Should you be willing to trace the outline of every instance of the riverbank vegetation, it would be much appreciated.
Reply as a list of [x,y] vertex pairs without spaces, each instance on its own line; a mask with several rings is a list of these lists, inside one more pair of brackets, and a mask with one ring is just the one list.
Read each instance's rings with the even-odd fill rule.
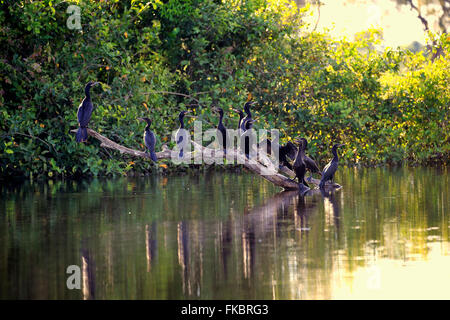
[[95,109],[89,126],[123,146],[144,150],[142,139],[143,126],[136,118],[146,116],[153,119],[153,130],[157,136],[157,151],[165,144],[172,148],[171,134],[177,127],[177,114],[188,107],[205,128],[216,126],[217,118],[210,106],[219,106],[227,112],[226,125],[235,128],[238,120],[230,107],[241,108],[250,97],[257,102],[255,128],[280,129],[282,141],[304,135],[309,141],[309,154],[323,164],[330,158],[330,146],[337,141],[348,144],[342,150],[342,161],[351,164],[410,164],[449,163],[450,153],[449,107],[450,103],[450,38],[447,34],[433,35],[431,51],[412,52],[393,48],[379,49],[381,31],[369,30],[352,40],[333,40],[326,34],[315,32],[303,20],[309,9],[298,9],[292,1],[255,0],[235,1],[192,0],[144,1],[79,1],[81,29],[73,28],[66,21],[74,15],[66,12],[70,2],[46,1],[2,1],[0,12],[0,91],[0,176],[56,176],[107,175],[166,170],[164,165],[152,165],[150,161],[132,158],[103,148],[92,138],[85,144],[78,144],[70,130],[77,127],[76,110],[84,95],[83,86],[90,80],[100,81],[102,87],[91,90]]

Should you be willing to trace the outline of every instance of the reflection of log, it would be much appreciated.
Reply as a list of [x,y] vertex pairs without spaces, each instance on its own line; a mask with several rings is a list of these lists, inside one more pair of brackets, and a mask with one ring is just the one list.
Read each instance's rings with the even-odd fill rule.
[[[287,177],[270,168],[270,159],[264,154],[260,154],[258,161],[253,159],[249,160],[242,153],[237,151],[234,149],[227,149],[227,157],[231,157],[236,160],[238,164],[242,164],[248,169],[274,184],[288,190],[299,190],[299,186],[296,182],[289,178],[294,176],[293,172],[286,168],[282,168],[281,171],[290,177]],[[109,139],[93,130],[88,128],[87,131],[90,136],[100,141],[102,147],[116,150],[120,152],[132,155],[138,157],[147,158],[151,157],[147,153],[125,147]],[[223,157],[223,151],[206,148],[193,141],[192,142],[196,150],[202,152],[203,159],[208,160],[212,162],[222,155]],[[170,159],[172,151],[165,146],[163,146],[163,151],[156,153],[158,159]],[[312,178],[306,180],[309,182],[318,185],[320,181],[316,179]],[[327,183],[326,187],[339,188],[339,185]],[[71,130],[71,132],[76,132],[76,130]],[[191,155],[187,153],[187,157]]]
[[257,238],[261,238],[263,234],[270,230],[273,230],[273,219],[275,219],[279,208],[286,205],[289,205],[294,197],[299,195],[297,191],[285,191],[277,194],[270,198],[264,204],[253,209],[247,214],[245,216],[245,226],[253,225],[254,233],[257,234]]

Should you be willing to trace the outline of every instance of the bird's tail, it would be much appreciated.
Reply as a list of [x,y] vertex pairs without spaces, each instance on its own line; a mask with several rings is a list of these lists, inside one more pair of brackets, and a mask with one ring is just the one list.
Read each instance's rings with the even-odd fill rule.
[[152,161],[157,162],[157,157],[155,152],[153,151],[150,152],[150,156],[152,160]]
[[83,142],[87,141],[88,134],[87,133],[87,128],[85,127],[79,127],[76,133],[76,141],[79,142]]

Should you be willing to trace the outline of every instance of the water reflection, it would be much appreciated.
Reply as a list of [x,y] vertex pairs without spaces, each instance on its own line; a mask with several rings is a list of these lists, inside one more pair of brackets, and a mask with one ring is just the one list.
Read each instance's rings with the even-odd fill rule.
[[83,300],[90,300],[95,299],[95,276],[94,272],[95,268],[94,262],[90,254],[88,249],[82,248],[81,252],[82,262],[82,282]]
[[[98,180],[0,185],[0,298],[81,299],[212,299],[274,299],[393,298],[430,296],[450,299],[448,290],[436,289],[431,293],[432,287],[446,288],[450,283],[449,235],[450,183],[446,169],[341,169],[335,178],[344,188],[334,192],[311,191],[302,196],[295,192],[282,192],[266,181],[251,174],[222,174],[213,172],[175,177]],[[82,271],[83,290],[68,290],[65,286],[65,268],[78,263]]]
[[146,248],[147,268],[147,272],[150,272],[151,270],[152,263],[156,263],[157,241],[156,224],[154,221],[149,227],[148,223],[145,227],[146,239]]

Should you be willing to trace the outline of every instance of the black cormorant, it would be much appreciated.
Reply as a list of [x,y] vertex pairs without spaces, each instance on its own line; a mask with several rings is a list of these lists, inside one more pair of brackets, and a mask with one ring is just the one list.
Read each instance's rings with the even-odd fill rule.
[[293,170],[293,168],[291,164],[287,158],[294,160],[298,151],[297,147],[291,142],[289,141],[284,145],[280,147],[279,152],[279,160],[280,166],[285,166],[291,170]]
[[322,172],[322,177],[319,186],[321,188],[323,188],[326,182],[329,181],[333,181],[334,175],[338,167],[338,161],[337,148],[340,147],[344,146],[346,144],[334,144],[332,148],[333,159],[325,166]]
[[280,146],[278,143],[274,142],[273,143],[270,139],[266,139],[257,144],[258,149],[265,141],[266,145],[266,149],[265,151],[268,155],[272,154],[272,150],[278,148],[279,165],[280,167],[285,166],[291,170],[293,169],[288,159],[294,160],[296,156],[297,152],[297,148],[292,142],[288,142],[284,145]]
[[244,106],[244,111],[246,112],[246,116],[242,119],[240,127],[240,128],[244,133],[247,129],[246,128],[246,122],[253,119],[251,114],[250,107],[256,103],[257,102],[248,101],[250,102],[246,102]]
[[[311,172],[311,177],[313,173],[317,173],[320,175],[322,175],[315,161],[311,158],[305,154],[304,155],[304,162],[305,164],[307,169]],[[304,148],[306,152],[308,143],[305,138],[300,138],[303,142]]]
[[222,142],[222,147],[224,151],[225,152],[226,152],[227,140],[227,132],[226,128],[223,124],[223,120],[224,112],[222,108],[214,108],[214,111],[218,112],[220,117],[217,129],[220,133],[222,137],[218,137],[220,142],[221,140]]
[[246,131],[251,129],[254,122],[254,120],[250,119],[246,121],[244,125],[246,127],[242,128],[244,129],[244,133],[241,136],[241,144],[242,142],[242,137],[244,137],[244,152],[247,158],[249,159],[250,157],[250,140],[249,133],[245,133],[245,131]]
[[304,162],[304,145],[302,139],[295,141],[299,143],[299,145],[296,157],[294,162],[293,167],[295,174],[295,176],[298,180],[299,184],[303,184],[308,187],[309,187],[304,178],[306,171],[306,166]]
[[[180,126],[176,134],[176,142],[179,147],[181,143],[182,145],[183,139],[183,135],[181,131],[183,128],[184,130],[184,116],[189,113],[191,112],[189,111],[181,111],[179,114],[179,118]],[[184,152],[183,147],[182,149],[180,146],[179,157],[182,158],[184,154]]]
[[91,118],[93,107],[90,96],[90,88],[98,84],[98,82],[90,81],[85,85],[85,97],[80,105],[79,105],[77,113],[78,123],[79,127],[76,133],[76,142],[86,142],[88,137],[87,130],[87,126]]
[[151,121],[149,118],[143,117],[145,118],[138,118],[138,120],[145,121],[147,124],[144,131],[144,142],[150,154],[151,159],[155,162],[157,162],[157,157],[155,151],[156,138],[154,134],[150,129]]

